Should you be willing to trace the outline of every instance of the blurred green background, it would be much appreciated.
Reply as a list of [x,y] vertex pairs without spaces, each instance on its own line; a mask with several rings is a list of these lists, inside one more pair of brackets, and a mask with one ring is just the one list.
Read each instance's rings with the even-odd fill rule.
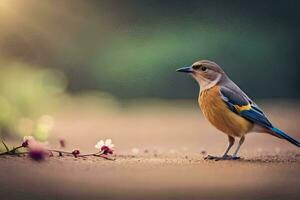
[[34,133],[40,137],[45,138],[53,120],[49,114],[57,105],[61,105],[71,96],[78,96],[89,93],[97,99],[124,104],[129,100],[162,99],[194,99],[198,92],[197,85],[190,77],[175,73],[176,68],[188,65],[199,59],[210,59],[220,64],[233,80],[252,97],[256,99],[284,99],[298,101],[300,97],[300,60],[299,56],[300,38],[300,1],[211,1],[189,0],[185,1],[175,0],[68,0],[0,0],[0,123],[1,135],[10,135],[11,133],[26,134]]

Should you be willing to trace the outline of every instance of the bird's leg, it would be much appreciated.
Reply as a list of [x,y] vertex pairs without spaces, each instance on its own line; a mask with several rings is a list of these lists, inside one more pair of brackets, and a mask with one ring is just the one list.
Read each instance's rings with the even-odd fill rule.
[[230,136],[228,136],[229,144],[225,152],[224,151],[224,155],[221,157],[224,158],[228,157],[228,153],[231,148],[234,144],[235,140],[234,137]]
[[205,159],[212,160],[229,160],[233,158],[230,156],[228,156],[228,153],[231,148],[234,144],[235,140],[234,137],[230,136],[228,136],[228,139],[229,143],[227,148],[224,153],[222,157],[218,157],[209,155],[206,157],[205,158]]
[[239,151],[241,146],[244,142],[245,140],[245,136],[242,136],[239,141],[239,144],[232,157],[234,159],[239,159],[239,157],[237,157],[238,151]]

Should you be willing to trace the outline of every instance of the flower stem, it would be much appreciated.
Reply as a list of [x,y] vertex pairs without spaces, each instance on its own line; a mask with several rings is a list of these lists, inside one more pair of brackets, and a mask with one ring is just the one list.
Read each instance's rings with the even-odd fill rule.
[[73,155],[72,152],[70,152],[58,150],[50,149],[52,150],[48,150],[51,152],[60,153],[71,155]]
[[24,147],[22,146],[14,147],[13,149],[9,150],[3,141],[2,142],[5,146],[7,150],[6,152],[2,152],[1,151],[0,156],[5,155],[16,155],[20,153],[15,152],[19,149]]
[[105,157],[103,153],[102,155],[95,155],[93,156],[100,157],[107,160],[113,161],[117,160],[115,158],[111,158],[106,156]]
[[77,156],[81,157],[85,157],[92,156],[96,156],[98,154],[96,153],[90,153],[88,154],[82,154]]
[[104,154],[104,151],[100,151],[100,152],[95,153],[83,154],[78,155],[82,157],[93,156],[100,156]]
[[[71,155],[72,155],[76,157],[87,157],[91,156],[100,157],[107,160],[116,160],[111,158],[105,156],[105,152],[104,150],[99,152],[95,153],[82,154],[74,155],[74,152],[71,152],[59,150],[53,149],[51,149],[47,150],[51,153],[55,152],[60,154],[60,157],[62,154]],[[27,154],[30,152],[15,152],[19,149],[24,148],[24,146],[23,145],[16,147],[15,147],[10,150],[9,149],[5,143],[6,142],[2,141],[3,144],[6,149],[6,151],[0,153],[0,156],[5,155],[18,155]]]
[[[116,160],[105,156],[104,155],[104,151],[101,151],[96,153],[80,154],[76,156],[79,157],[89,157],[91,156],[100,157],[107,160],[113,160],[111,161]],[[73,154],[74,153],[65,151],[52,149],[50,150],[49,151],[49,152],[53,152],[62,154],[73,155]]]

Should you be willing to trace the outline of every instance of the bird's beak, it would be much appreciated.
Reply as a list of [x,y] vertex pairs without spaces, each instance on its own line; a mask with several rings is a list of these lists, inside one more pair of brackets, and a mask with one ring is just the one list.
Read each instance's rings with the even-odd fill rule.
[[191,73],[193,72],[193,68],[190,66],[188,67],[183,67],[176,70],[178,72]]

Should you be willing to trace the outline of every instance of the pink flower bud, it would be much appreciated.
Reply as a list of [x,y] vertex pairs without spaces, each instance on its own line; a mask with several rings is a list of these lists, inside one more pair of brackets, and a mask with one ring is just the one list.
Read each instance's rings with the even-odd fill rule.
[[72,153],[75,158],[76,158],[80,155],[80,151],[78,150],[73,150],[73,152]]
[[101,151],[102,151],[104,155],[111,154],[113,154],[113,150],[109,148],[109,147],[104,145],[104,146],[101,147]]
[[22,144],[22,147],[27,148],[30,142],[34,142],[35,141],[34,137],[30,136],[24,136]]
[[45,145],[39,142],[35,141],[30,141],[27,146],[29,149],[29,154],[30,158],[32,158],[34,160],[39,161],[43,160],[47,157],[49,156],[49,152],[45,146]]
[[26,147],[24,148],[28,147],[28,141],[27,140],[23,142],[22,143],[22,147]]
[[65,148],[66,144],[65,140],[64,139],[60,139],[59,142],[61,147],[64,148]]

